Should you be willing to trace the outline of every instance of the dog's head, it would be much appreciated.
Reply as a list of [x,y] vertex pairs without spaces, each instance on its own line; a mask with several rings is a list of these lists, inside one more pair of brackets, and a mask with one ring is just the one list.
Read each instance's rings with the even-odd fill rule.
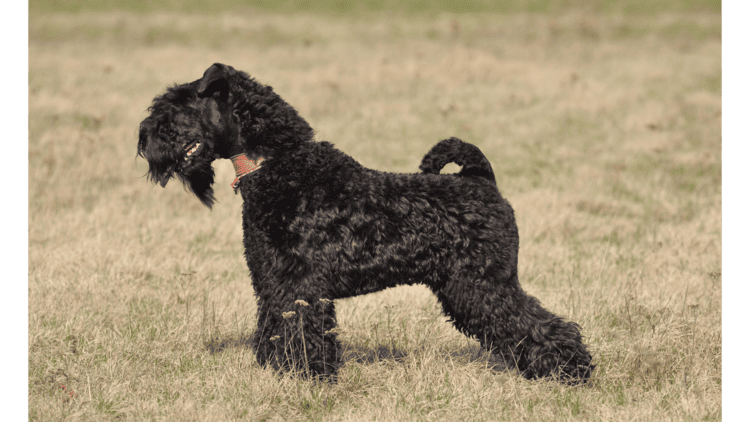
[[217,63],[207,69],[202,78],[190,83],[169,88],[166,93],[155,98],[149,110],[150,114],[140,125],[138,153],[149,162],[148,178],[164,187],[175,174],[206,206],[211,207],[214,201],[212,185],[214,180],[213,161],[219,158],[228,158],[241,153],[268,158],[291,148],[300,142],[312,140],[313,132],[309,125],[269,87],[258,83],[245,73],[225,65]]
[[138,154],[146,159],[149,164],[148,176],[154,182],[164,187],[175,174],[206,206],[211,207],[214,200],[212,184],[214,180],[213,161],[218,158],[229,158],[238,143],[238,128],[227,102],[213,96],[215,84],[212,88],[213,73],[207,71],[202,79],[186,84],[172,86],[166,93],[155,98],[149,110],[150,114],[140,125],[138,148]]

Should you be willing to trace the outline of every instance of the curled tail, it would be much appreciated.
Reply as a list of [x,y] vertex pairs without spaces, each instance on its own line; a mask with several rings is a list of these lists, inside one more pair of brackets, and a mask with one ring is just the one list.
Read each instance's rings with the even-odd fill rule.
[[423,173],[430,174],[439,174],[442,168],[447,164],[452,162],[462,167],[458,175],[466,177],[480,177],[488,180],[496,185],[495,177],[491,165],[479,148],[474,145],[465,142],[452,136],[451,138],[443,140],[438,143],[425,155],[419,168]]

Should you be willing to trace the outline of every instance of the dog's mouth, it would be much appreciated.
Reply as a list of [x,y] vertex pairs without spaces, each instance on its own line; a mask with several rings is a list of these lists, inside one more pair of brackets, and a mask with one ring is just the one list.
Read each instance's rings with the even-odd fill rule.
[[194,154],[199,150],[201,146],[201,142],[195,142],[190,144],[189,144],[185,147],[186,155],[184,159],[184,161],[186,161]]

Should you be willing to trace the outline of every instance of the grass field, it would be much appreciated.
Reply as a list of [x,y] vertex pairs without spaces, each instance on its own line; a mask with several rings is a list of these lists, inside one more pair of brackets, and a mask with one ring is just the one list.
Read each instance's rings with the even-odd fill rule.
[[[114,10],[107,1],[32,3],[29,24],[29,121],[28,418],[38,420],[721,420],[722,310],[721,16],[719,2],[657,1],[651,10],[637,9],[635,1],[526,1],[493,9],[490,2],[470,1],[466,10],[420,12],[409,2],[372,1],[331,14],[337,1],[287,14],[302,2],[260,2],[261,7],[203,13],[188,1],[131,2],[128,10]],[[172,83],[196,80],[215,61],[229,64],[270,85],[312,124],[319,140],[329,141],[370,168],[398,172],[416,172],[422,155],[437,141],[453,135],[479,146],[492,163],[500,190],[516,210],[521,240],[519,269],[522,286],[551,310],[580,324],[598,366],[590,386],[571,388],[493,370],[491,358],[446,322],[434,297],[424,286],[406,287],[337,302],[340,337],[347,349],[339,383],[327,386],[278,376],[258,366],[243,341],[254,329],[256,304],[243,256],[239,198],[228,187],[235,175],[229,162],[216,162],[218,204],[210,212],[176,182],[162,189],[145,181],[146,162],[135,157],[138,127],[152,98]]]

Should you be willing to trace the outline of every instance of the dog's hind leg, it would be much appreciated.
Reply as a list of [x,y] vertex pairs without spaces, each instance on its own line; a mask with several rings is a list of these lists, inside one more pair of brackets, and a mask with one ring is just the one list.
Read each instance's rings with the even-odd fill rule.
[[451,317],[453,324],[463,333],[478,340],[483,348],[503,357],[508,368],[517,368],[524,377],[531,379],[556,376],[571,384],[588,380],[593,368],[591,357],[582,341],[578,325],[568,322],[544,309],[536,298],[526,295],[518,284],[517,279],[506,280],[501,283],[463,278],[447,282],[440,290],[435,291],[446,315]]

